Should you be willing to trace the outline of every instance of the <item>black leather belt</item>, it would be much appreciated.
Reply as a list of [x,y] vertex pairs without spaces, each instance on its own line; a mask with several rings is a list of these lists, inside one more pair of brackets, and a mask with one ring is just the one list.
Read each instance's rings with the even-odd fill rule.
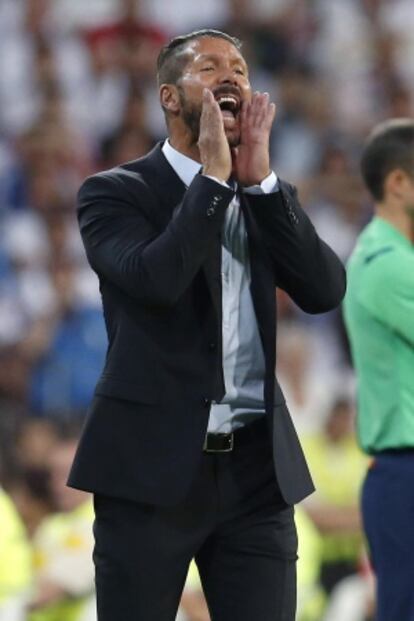
[[232,452],[234,445],[234,433],[207,433],[205,439],[203,447],[203,451],[209,453],[215,453]]
[[263,414],[258,420],[238,428],[234,432],[228,433],[212,433],[208,432],[206,435],[203,447],[203,451],[207,453],[227,453],[233,451],[235,447],[243,446],[267,436],[267,431],[266,418]]

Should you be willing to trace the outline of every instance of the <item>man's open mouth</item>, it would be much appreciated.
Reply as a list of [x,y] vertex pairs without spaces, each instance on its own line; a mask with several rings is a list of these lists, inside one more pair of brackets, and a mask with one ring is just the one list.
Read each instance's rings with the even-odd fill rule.
[[235,95],[229,94],[223,94],[216,97],[216,101],[217,101],[222,112],[223,118],[234,119],[236,118],[240,110],[241,104],[240,100]]

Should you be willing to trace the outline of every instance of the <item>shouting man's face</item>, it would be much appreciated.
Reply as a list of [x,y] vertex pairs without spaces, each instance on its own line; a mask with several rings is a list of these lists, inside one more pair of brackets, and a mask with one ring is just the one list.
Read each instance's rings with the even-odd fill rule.
[[205,87],[211,90],[222,111],[224,127],[227,138],[231,147],[237,147],[240,141],[240,113],[242,102],[251,100],[251,89],[248,77],[247,65],[239,51],[232,43],[224,39],[205,36],[190,42],[187,49],[190,58],[177,85],[180,99],[180,114],[191,135],[191,141],[194,145],[198,141],[203,92]]

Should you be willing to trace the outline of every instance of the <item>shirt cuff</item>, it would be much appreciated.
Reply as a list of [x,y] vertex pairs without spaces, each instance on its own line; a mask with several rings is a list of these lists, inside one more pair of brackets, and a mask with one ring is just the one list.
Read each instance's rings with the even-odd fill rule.
[[232,189],[227,183],[213,176],[207,175],[202,175],[220,184],[221,185],[230,189]]
[[244,188],[244,191],[249,194],[268,194],[280,191],[279,190],[279,186],[278,179],[273,170],[260,184],[255,185]]

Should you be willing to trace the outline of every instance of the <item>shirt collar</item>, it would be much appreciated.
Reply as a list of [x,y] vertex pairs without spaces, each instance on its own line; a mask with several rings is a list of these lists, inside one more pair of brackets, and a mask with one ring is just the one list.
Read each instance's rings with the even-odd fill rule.
[[166,139],[162,147],[162,151],[168,162],[186,186],[188,187],[199,172],[201,167],[200,163],[183,154],[172,147],[168,139]]
[[390,223],[379,216],[375,216],[373,220],[375,224],[377,231],[379,230],[381,235],[385,238],[391,240],[400,245],[405,246],[411,250],[413,250],[413,246],[412,242],[408,239],[396,228]]

